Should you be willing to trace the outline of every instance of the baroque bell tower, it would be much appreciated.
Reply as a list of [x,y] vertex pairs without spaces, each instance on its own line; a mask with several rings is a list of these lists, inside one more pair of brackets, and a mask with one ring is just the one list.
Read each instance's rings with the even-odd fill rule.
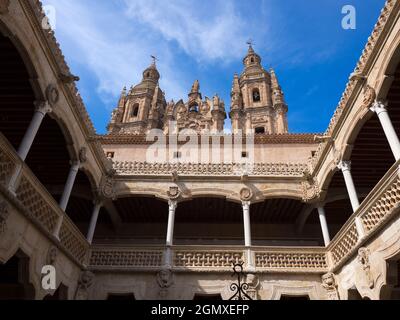
[[154,60],[150,67],[144,70],[142,81],[134,87],[132,86],[128,93],[124,87],[117,107],[113,112],[111,121],[108,127],[109,133],[122,133],[143,134],[152,129],[157,128],[161,128],[166,106],[165,96],[159,85],[160,75],[158,71]]
[[287,115],[288,108],[285,102],[284,95],[275,73],[272,69],[268,72],[261,66],[261,58],[254,50],[250,43],[248,52],[243,60],[244,70],[240,76],[235,75],[231,93],[231,109],[230,116],[232,123],[232,130],[235,131],[241,130],[245,133],[276,134],[283,134],[288,132]]

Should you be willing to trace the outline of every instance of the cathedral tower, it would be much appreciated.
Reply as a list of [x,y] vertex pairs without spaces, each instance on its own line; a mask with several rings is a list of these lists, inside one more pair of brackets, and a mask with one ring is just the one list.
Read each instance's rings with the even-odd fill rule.
[[244,70],[240,76],[235,75],[231,93],[231,109],[230,116],[232,123],[232,131],[243,130],[244,133],[282,134],[288,132],[287,117],[287,113],[288,109],[284,99],[284,96],[274,71],[267,72],[261,65],[261,58],[254,50],[250,44],[248,52],[243,60]]
[[127,133],[142,134],[153,128],[162,128],[162,121],[166,106],[165,96],[159,85],[160,75],[156,67],[155,61],[143,73],[143,78],[141,83],[126,92],[126,88],[123,89],[117,108],[113,112],[112,118],[108,128],[109,133]]

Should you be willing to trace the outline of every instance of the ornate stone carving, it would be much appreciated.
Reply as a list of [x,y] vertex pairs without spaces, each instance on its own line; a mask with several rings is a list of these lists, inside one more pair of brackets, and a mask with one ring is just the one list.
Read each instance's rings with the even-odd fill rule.
[[0,204],[0,234],[1,234],[6,231],[7,227],[7,220],[9,216],[8,205],[5,201],[1,201]]
[[59,99],[59,92],[57,88],[53,85],[51,84],[47,87],[46,92],[46,97],[50,105],[53,107],[58,103]]
[[9,11],[10,0],[0,0],[0,14],[7,14]]
[[99,189],[100,196],[102,196],[106,198],[113,199],[115,196],[114,182],[112,173],[107,173],[109,174],[104,175],[101,182],[100,187],[100,191]]
[[260,282],[258,276],[254,274],[248,273],[246,279],[246,283],[248,284],[248,288],[246,292],[250,297],[253,300],[258,300],[258,291],[260,287]]
[[174,276],[171,270],[169,269],[163,268],[157,275],[157,283],[160,289],[159,294],[160,298],[164,298],[168,295],[168,291],[170,287],[174,284]]
[[58,251],[57,247],[53,246],[52,245],[48,251],[47,255],[46,260],[47,265],[54,265],[56,261],[58,253]]
[[302,182],[302,190],[303,196],[302,194],[302,199],[304,202],[308,202],[319,197],[321,192],[318,186],[318,184],[316,180],[314,179],[311,180],[313,181],[306,181]]
[[172,200],[176,200],[180,197],[181,193],[178,186],[171,186],[167,192],[168,197]]
[[75,299],[78,300],[88,300],[88,289],[92,286],[94,279],[95,275],[91,272],[89,271],[85,271],[83,272],[82,272],[78,282],[78,286]]
[[251,201],[252,197],[253,199],[253,194],[252,190],[246,187],[244,188],[240,191],[240,199],[243,201]]
[[358,257],[357,257],[359,262],[362,266],[367,282],[369,289],[373,289],[374,287],[374,280],[371,271],[371,267],[369,259],[370,253],[369,249],[365,248],[360,248],[358,252]]
[[114,161],[113,167],[119,175],[171,175],[172,172],[174,176],[178,175],[205,176],[213,176],[230,175],[241,176],[245,172],[254,176],[274,176],[295,177],[302,178],[304,171],[308,170],[308,163],[256,163],[251,165],[240,163],[216,163],[206,164],[168,163],[125,162]]
[[328,273],[322,276],[322,287],[327,291],[327,295],[329,300],[339,300],[339,296],[337,283],[335,277],[336,276],[332,273]]
[[87,160],[87,151],[86,147],[82,147],[79,151],[79,159],[80,163],[85,163]]
[[59,75],[60,80],[64,83],[69,84],[73,83],[80,80],[80,78],[70,73],[63,73]]
[[375,89],[368,85],[367,85],[364,90],[364,97],[362,105],[363,108],[370,108],[375,101],[377,96],[376,93]]

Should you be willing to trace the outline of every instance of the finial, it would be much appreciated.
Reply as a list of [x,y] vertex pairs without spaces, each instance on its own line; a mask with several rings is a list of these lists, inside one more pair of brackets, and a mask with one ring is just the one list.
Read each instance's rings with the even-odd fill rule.
[[251,38],[245,43],[249,46],[249,51],[252,51],[253,50],[254,42]]
[[156,66],[156,62],[158,61],[157,57],[153,55],[149,56],[151,57],[153,61],[152,60],[152,65],[155,66]]

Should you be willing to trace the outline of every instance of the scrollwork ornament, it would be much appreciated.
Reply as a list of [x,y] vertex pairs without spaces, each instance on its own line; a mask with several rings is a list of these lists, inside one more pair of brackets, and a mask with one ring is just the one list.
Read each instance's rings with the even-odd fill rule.
[[252,197],[253,199],[253,194],[252,190],[246,187],[247,188],[243,188],[240,192],[240,199],[243,201],[248,202],[246,201],[251,201]]

